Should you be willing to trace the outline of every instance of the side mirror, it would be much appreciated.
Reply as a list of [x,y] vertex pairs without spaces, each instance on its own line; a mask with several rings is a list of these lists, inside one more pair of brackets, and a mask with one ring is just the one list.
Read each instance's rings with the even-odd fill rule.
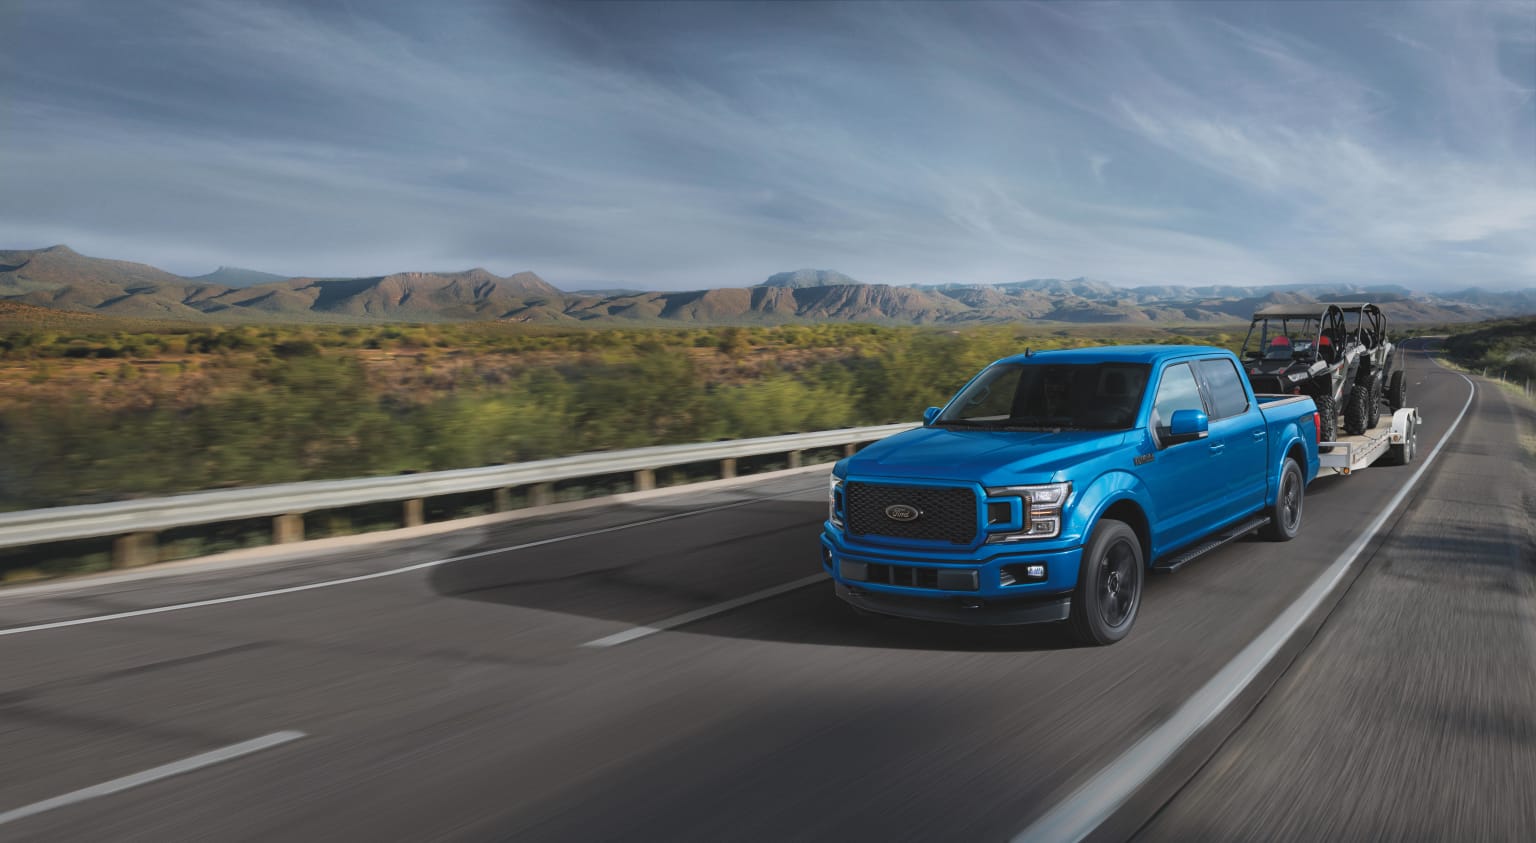
[[941,407],[928,407],[923,414],[923,420],[925,425],[929,425],[937,418],[941,411]]
[[1162,439],[1165,447],[1181,443],[1207,438],[1209,422],[1206,412],[1186,409],[1175,411],[1171,420],[1169,434]]

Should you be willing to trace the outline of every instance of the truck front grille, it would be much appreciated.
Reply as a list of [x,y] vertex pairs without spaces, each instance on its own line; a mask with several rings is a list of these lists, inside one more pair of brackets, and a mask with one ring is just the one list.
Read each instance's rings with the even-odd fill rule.
[[[855,535],[874,535],[898,538],[949,542],[955,544],[969,544],[975,539],[977,531],[976,495],[972,490],[961,487],[927,487],[849,482],[846,488],[846,503],[848,531]],[[888,516],[887,509],[896,506],[908,507],[920,513],[915,519],[906,521],[897,520]]]

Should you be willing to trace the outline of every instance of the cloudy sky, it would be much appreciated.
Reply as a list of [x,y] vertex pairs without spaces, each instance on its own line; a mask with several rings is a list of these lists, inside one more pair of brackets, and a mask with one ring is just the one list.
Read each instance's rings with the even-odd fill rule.
[[190,275],[228,264],[287,274],[364,275],[411,269],[533,270],[562,287],[605,282],[660,290],[747,285],[786,268],[832,268],[871,282],[999,281],[1084,275],[1117,283],[1395,282],[1415,286],[1536,287],[1536,4],[1528,2],[1328,3],[769,3],[268,2],[264,0],[0,0],[0,249],[67,243],[83,253],[142,261]]

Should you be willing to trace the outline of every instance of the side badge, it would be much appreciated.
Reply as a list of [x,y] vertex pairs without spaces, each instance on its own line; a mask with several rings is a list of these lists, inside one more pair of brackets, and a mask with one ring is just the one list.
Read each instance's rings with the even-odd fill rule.
[[1133,460],[1134,465],[1140,466],[1152,462],[1155,458],[1155,454],[1151,453],[1136,456]]

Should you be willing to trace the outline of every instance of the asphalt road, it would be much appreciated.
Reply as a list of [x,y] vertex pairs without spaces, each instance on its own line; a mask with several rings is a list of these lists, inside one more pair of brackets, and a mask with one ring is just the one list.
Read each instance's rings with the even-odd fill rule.
[[[1152,577],[1133,636],[1112,648],[1075,648],[1058,629],[978,630],[857,618],[835,599],[828,580],[792,585],[818,573],[816,534],[824,509],[824,475],[798,475],[745,487],[466,531],[308,560],[0,597],[0,840],[565,840],[1006,839],[1019,832],[1170,715],[1303,592],[1373,518],[1413,469],[1375,468],[1348,478],[1321,478],[1309,487],[1303,534],[1292,543],[1236,542],[1170,576]],[[1332,691],[1333,706],[1380,704],[1394,692],[1369,677],[1434,653],[1442,696],[1413,710],[1444,744],[1515,743],[1485,769],[1513,774],[1532,751],[1529,674],[1486,672],[1531,656],[1529,583],[1462,603],[1500,616],[1441,637],[1412,618],[1412,606],[1441,604],[1450,585],[1529,568],[1529,502],[1484,507],[1477,480],[1489,463],[1511,472],[1519,444],[1467,434],[1498,423],[1502,406],[1482,395],[1430,478],[1438,504],[1417,495],[1389,543],[1475,561],[1465,578],[1405,554],[1391,585],[1390,627],[1353,633],[1355,691]],[[1214,760],[1144,832],[1150,836],[1247,837],[1249,806],[1220,807],[1242,795]],[[1467,381],[1416,356],[1408,361],[1427,454],[1467,399]],[[1217,758],[1236,752],[1267,710],[1279,707],[1278,744],[1253,743],[1236,764],[1288,774],[1283,700],[1293,683],[1304,709],[1313,671],[1292,670]],[[1353,791],[1334,789],[1315,809],[1341,823],[1356,810]],[[588,646],[709,609],[741,605],[612,646]],[[1314,757],[1377,734],[1349,729],[1349,737],[1319,736]],[[1496,658],[1480,635],[1521,630]],[[1350,627],[1332,619],[1305,657]],[[163,612],[156,608],[279,592]],[[235,758],[230,755],[265,735],[278,737]],[[1483,787],[1457,775],[1442,787]]]
[[1536,498],[1536,471],[1518,453],[1522,436],[1536,457],[1536,410],[1484,382],[1463,427],[1425,481],[1425,486],[1302,656],[1215,756],[1139,836],[1145,841],[1244,840],[1449,840],[1536,841]]

